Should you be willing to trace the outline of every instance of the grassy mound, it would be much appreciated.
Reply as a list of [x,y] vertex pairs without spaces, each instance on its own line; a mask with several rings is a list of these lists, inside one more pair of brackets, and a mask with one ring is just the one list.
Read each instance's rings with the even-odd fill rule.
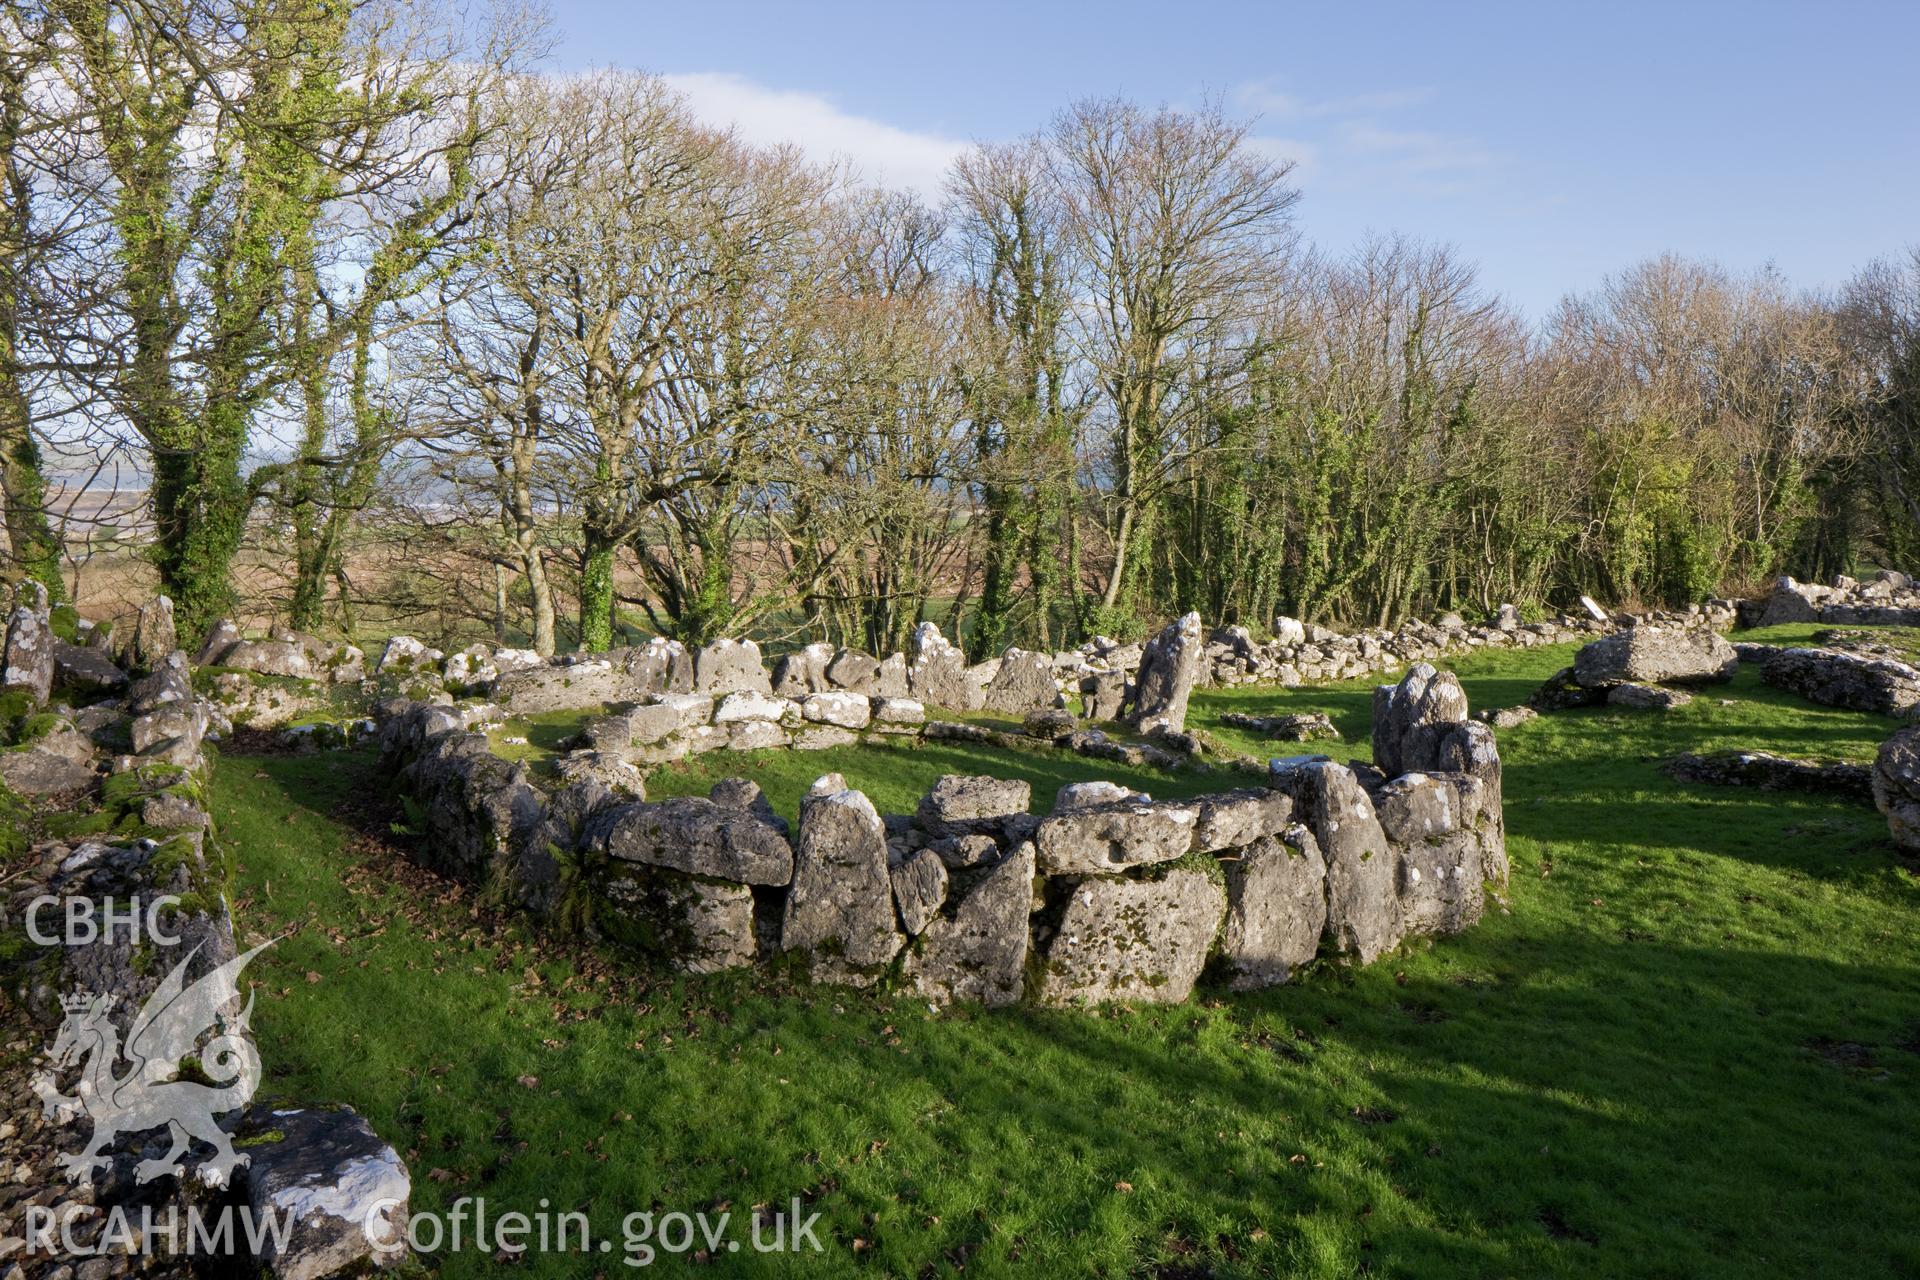
[[[1920,879],[1892,853],[1873,811],[1828,797],[1688,789],[1657,768],[1673,752],[1745,747],[1845,759],[1868,759],[1893,722],[1810,705],[1760,684],[1753,671],[1673,712],[1568,711],[1501,734],[1514,879],[1510,905],[1466,936],[1411,948],[1362,971],[1324,966],[1285,989],[1142,1011],[942,1010],[748,974],[686,980],[620,958],[553,946],[409,866],[367,811],[380,786],[365,755],[222,760],[215,809],[235,861],[242,932],[295,932],[254,964],[267,1090],[350,1100],[408,1155],[422,1207],[484,1194],[490,1210],[582,1209],[616,1248],[602,1259],[532,1254],[517,1270],[539,1276],[619,1275],[621,1219],[632,1211],[731,1211],[741,1241],[754,1205],[808,1200],[826,1255],[721,1255],[722,1271],[840,1275],[858,1263],[879,1274],[1344,1275],[1887,1275],[1920,1272],[1920,1241],[1909,1228],[1920,1135]],[[707,758],[655,771],[653,794],[702,790],[725,771],[755,776],[786,813],[817,774],[836,768],[888,809],[905,812],[940,772],[1026,772],[1043,808],[1060,782],[1106,775],[1170,796],[1227,784],[1198,774],[1134,778],[1090,760],[930,745]],[[1367,756],[1368,684],[1209,692],[1196,699],[1195,722],[1252,754],[1292,752],[1216,725],[1222,711],[1328,710],[1346,737],[1329,754]],[[1475,707],[1513,704],[1571,657],[1563,650],[1476,655],[1458,665]],[[494,1275],[492,1259],[469,1251],[436,1259],[447,1276]]]

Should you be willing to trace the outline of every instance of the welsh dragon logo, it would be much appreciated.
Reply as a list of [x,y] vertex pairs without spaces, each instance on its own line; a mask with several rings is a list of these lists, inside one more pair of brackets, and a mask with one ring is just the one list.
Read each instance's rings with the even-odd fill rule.
[[[95,1168],[110,1164],[104,1153],[119,1135],[167,1127],[171,1146],[164,1156],[139,1162],[134,1173],[139,1184],[178,1171],[193,1139],[214,1147],[215,1155],[200,1166],[199,1175],[208,1185],[225,1186],[234,1168],[247,1164],[248,1156],[238,1153],[214,1118],[247,1104],[260,1082],[261,1063],[248,1031],[252,998],[236,1013],[223,1013],[238,1003],[238,975],[267,942],[214,969],[189,986],[184,972],[200,948],[196,946],[163,980],[128,1027],[124,1044],[110,1015],[117,997],[82,994],[63,997],[64,1020],[49,1051],[49,1066],[35,1074],[34,1088],[48,1117],[68,1120],[84,1115],[94,1126],[85,1149],[59,1158],[71,1181],[90,1185]],[[59,1093],[58,1075],[81,1063],[75,1095]],[[181,1079],[183,1062],[196,1079]]]

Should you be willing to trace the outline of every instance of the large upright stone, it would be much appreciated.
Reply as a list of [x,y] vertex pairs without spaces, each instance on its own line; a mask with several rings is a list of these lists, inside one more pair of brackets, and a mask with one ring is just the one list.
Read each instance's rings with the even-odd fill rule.
[[783,655],[775,661],[772,677],[772,691],[778,696],[798,701],[810,694],[828,689],[826,672],[836,653],[833,646],[823,643],[814,643],[794,652]]
[[699,650],[694,659],[694,692],[724,694],[739,692],[753,692],[772,695],[771,677],[762,663],[759,646],[751,640],[720,639]]
[[1230,986],[1238,991],[1284,984],[1295,969],[1315,959],[1328,917],[1326,865],[1314,836],[1303,824],[1290,824],[1277,834],[1263,835],[1240,848],[1236,857],[1224,861],[1228,906],[1220,951],[1230,974]]
[[1583,647],[1575,657],[1574,680],[1584,688],[1604,688],[1619,683],[1690,684],[1730,681],[1738,670],[1738,655],[1724,638],[1703,628],[1666,627],[1644,624],[1608,635]]
[[1880,746],[1870,779],[1876,808],[1886,817],[1893,843],[1910,852],[1920,852],[1920,726],[1901,730]]
[[162,593],[154,597],[139,609],[124,658],[126,665],[137,670],[148,670],[178,647],[173,601]]
[[0,691],[23,690],[38,704],[45,704],[50,695],[55,671],[54,648],[56,637],[51,627],[48,599],[45,587],[37,581],[27,580],[17,588],[14,606],[9,616],[4,640],[4,661],[0,663]]
[[1095,1004],[1106,1002],[1180,1003],[1189,997],[1205,963],[1227,907],[1225,893],[1201,870],[1180,867],[1157,879],[1093,878],[1075,884],[1056,931],[1049,937],[1039,992],[1041,1002],[1054,1005]]
[[244,634],[233,620],[223,618],[214,622],[210,627],[207,635],[192,661],[195,666],[222,665],[224,657],[229,650],[244,639]]
[[982,690],[967,674],[967,663],[961,650],[947,641],[936,624],[924,620],[915,631],[907,677],[911,696],[924,703],[956,710],[978,710],[982,704]]
[[977,1001],[994,1006],[1013,1004],[1021,998],[1030,939],[1029,925],[1035,870],[1033,846],[1023,843],[966,888],[956,891],[957,903],[950,913],[933,917],[903,960],[904,978],[918,996],[935,1002]]
[[1414,769],[1433,769],[1440,726],[1467,722],[1470,716],[1467,698],[1454,674],[1439,672],[1427,662],[1416,663],[1397,685],[1377,685],[1373,694],[1372,749],[1374,764],[1390,777]]
[[905,942],[895,927],[895,910],[884,824],[866,795],[847,788],[838,774],[819,779],[803,801],[792,883],[787,896],[781,934],[782,950],[806,954],[814,978],[865,987],[878,979]]
[[1314,834],[1327,865],[1329,936],[1337,950],[1355,955],[1364,965],[1395,946],[1403,935],[1396,881],[1396,862],[1369,797],[1352,770],[1321,757],[1274,761],[1271,774],[1273,784],[1293,797],[1297,816]]
[[1189,697],[1201,674],[1205,645],[1199,613],[1190,612],[1170,623],[1146,645],[1131,690],[1127,721],[1146,734],[1156,730],[1183,731]]
[[995,675],[986,690],[983,706],[987,709],[1020,719],[1034,711],[1052,709],[1063,704],[1055,679],[1052,660],[1048,655],[1011,647],[1004,656]]
[[1801,584],[1789,576],[1782,576],[1775,583],[1763,606],[1757,625],[1762,626],[1812,622],[1819,620],[1824,598],[1830,590],[1813,584]]
[[752,964],[757,953],[752,892],[746,885],[693,876],[661,868],[645,868],[611,878],[604,887],[609,902],[636,928],[638,944],[682,972],[708,974]]

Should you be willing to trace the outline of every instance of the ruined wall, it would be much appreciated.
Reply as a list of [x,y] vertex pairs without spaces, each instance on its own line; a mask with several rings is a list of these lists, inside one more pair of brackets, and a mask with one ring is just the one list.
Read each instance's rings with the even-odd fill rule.
[[[698,973],[790,957],[818,980],[857,986],[887,984],[927,999],[1060,1004],[1183,1001],[1209,967],[1236,989],[1276,984],[1322,954],[1370,962],[1412,934],[1450,934],[1471,926],[1507,880],[1498,752],[1491,728],[1470,720],[1458,682],[1422,663],[1375,699],[1375,763],[1350,767],[1316,755],[1273,761],[1263,785],[1170,802],[1104,782],[1064,787],[1047,814],[1033,815],[1024,781],[945,776],[909,815],[881,815],[866,796],[830,773],[813,786],[791,831],[750,780],[725,780],[709,796],[647,801],[636,767],[624,795],[588,770],[545,793],[525,770],[491,755],[473,709],[399,702],[383,709],[382,762],[424,814],[425,858],[441,871],[494,888],[532,912],[563,913]],[[659,740],[668,759],[689,731],[718,741],[743,723],[784,726],[783,719],[731,720],[678,729]],[[662,694],[650,705],[678,712],[692,695]],[[800,714],[787,745],[823,722]],[[704,699],[714,714],[739,692]]]

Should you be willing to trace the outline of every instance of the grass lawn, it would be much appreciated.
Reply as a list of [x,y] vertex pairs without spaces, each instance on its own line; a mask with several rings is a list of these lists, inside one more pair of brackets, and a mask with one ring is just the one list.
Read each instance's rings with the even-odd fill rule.
[[[719,1254],[721,1273],[1238,1276],[1867,1276],[1920,1274],[1914,1203],[1920,1156],[1920,877],[1895,857],[1872,810],[1832,798],[1685,788],[1657,770],[1667,754],[1731,746],[1866,760],[1894,722],[1816,706],[1762,686],[1752,670],[1673,713],[1569,711],[1501,733],[1513,878],[1510,905],[1465,936],[1413,947],[1362,971],[1327,965],[1276,991],[1141,1011],[947,1010],[754,975],[683,979],[577,948],[551,947],[397,858],[390,842],[361,832],[381,784],[367,755],[223,759],[217,774],[216,813],[234,864],[242,933],[295,932],[256,961],[256,1021],[271,1092],[350,1101],[409,1156],[418,1207],[484,1194],[490,1210],[581,1209],[615,1239],[630,1211],[732,1211],[740,1240],[752,1205],[808,1200],[825,1255]],[[1128,772],[1072,757],[929,744],[748,758],[718,755],[656,771],[654,794],[700,791],[728,769],[755,776],[784,812],[818,773],[838,769],[887,811],[905,812],[940,772],[1023,770],[1043,808],[1059,782]],[[1298,751],[1217,726],[1222,711],[1328,710],[1348,741],[1305,748],[1366,757],[1368,683],[1212,692],[1197,697],[1194,720],[1236,748],[1267,755]],[[1571,657],[1565,649],[1477,655],[1458,664],[1475,707],[1512,704]],[[622,1275],[618,1244],[610,1256],[531,1255],[516,1270],[533,1276]],[[1233,778],[1151,774],[1135,783],[1165,796],[1232,785]],[[494,1275],[488,1256],[460,1252],[431,1263],[448,1276]]]

